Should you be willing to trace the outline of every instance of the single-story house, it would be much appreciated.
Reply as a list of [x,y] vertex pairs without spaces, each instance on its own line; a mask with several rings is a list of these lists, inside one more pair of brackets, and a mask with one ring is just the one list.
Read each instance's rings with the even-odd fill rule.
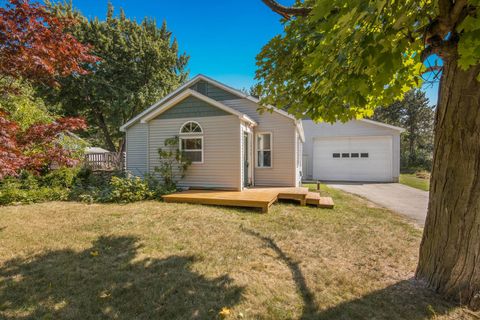
[[154,168],[160,166],[158,149],[163,147],[166,139],[178,136],[180,140],[179,146],[192,163],[187,170],[184,178],[179,181],[178,186],[240,190],[249,186],[299,186],[302,179],[302,149],[304,138],[302,122],[286,112],[269,106],[270,110],[261,114],[257,111],[259,100],[203,75],[198,75],[123,125],[120,129],[126,133],[126,168],[133,174],[139,176],[154,172]]
[[365,119],[355,120],[344,123],[338,122],[333,124],[325,123],[316,123],[311,120],[303,120],[303,125],[305,132],[305,142],[303,150],[303,158],[304,180],[339,181],[353,181],[398,182],[400,170],[400,135],[405,129],[374,121]]

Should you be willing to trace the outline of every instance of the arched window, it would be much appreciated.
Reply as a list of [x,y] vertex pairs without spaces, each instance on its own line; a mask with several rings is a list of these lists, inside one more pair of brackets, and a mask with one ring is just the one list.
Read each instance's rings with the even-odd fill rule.
[[183,124],[180,129],[180,149],[187,158],[193,163],[203,163],[203,131],[199,123],[194,121],[190,121]]
[[180,132],[180,134],[198,134],[203,132],[201,127],[199,123],[194,121],[189,121],[182,125]]

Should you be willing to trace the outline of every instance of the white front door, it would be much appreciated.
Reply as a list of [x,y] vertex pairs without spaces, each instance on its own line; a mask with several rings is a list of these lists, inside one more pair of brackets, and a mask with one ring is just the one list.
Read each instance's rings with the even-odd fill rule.
[[334,181],[368,181],[389,182],[393,180],[392,169],[393,160],[392,149],[392,136],[374,136],[370,137],[340,137],[314,138],[313,159],[313,178],[317,180]]
[[252,134],[251,130],[244,130],[242,133],[242,188],[247,187],[253,185],[253,161],[252,142],[253,144],[252,138]]

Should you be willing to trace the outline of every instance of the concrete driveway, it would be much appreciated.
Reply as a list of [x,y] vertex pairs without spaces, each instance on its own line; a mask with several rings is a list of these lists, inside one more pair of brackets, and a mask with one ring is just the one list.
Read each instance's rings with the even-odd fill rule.
[[397,183],[326,183],[331,187],[343,190],[344,191],[361,196],[381,206],[406,216],[412,219],[423,228],[427,212],[429,195],[428,192]]

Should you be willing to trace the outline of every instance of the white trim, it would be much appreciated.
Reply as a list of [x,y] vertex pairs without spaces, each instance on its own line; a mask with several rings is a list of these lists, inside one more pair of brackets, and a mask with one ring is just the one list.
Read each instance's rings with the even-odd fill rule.
[[252,165],[254,161],[253,150],[253,139],[254,135],[251,129],[247,126],[241,124],[240,136],[241,140],[240,144],[241,150],[240,154],[241,160],[240,158],[241,167],[240,171],[241,175],[241,186],[242,190],[249,187],[244,185],[245,183],[244,177],[245,175],[244,169],[245,161],[245,146],[244,141],[245,143],[244,136],[246,133],[247,137],[247,160],[249,164],[247,174],[247,185],[250,181],[250,186],[254,186],[254,166]]
[[[202,126],[196,121],[192,120],[189,120],[185,122],[180,126],[179,135],[197,135],[205,133],[203,131],[203,130]],[[185,133],[187,132],[182,132],[183,127],[189,123],[193,123],[197,124],[201,131],[199,132],[193,132]]]
[[360,121],[368,123],[373,125],[377,125],[378,126],[387,128],[401,132],[405,132],[405,129],[403,128],[391,125],[376,121],[368,119],[357,119]]
[[179,92],[198,81],[198,79],[194,78],[180,86],[172,92],[167,95],[137,115],[120,127],[120,131],[124,131],[135,122],[145,115],[149,113],[155,109],[157,107],[162,104],[175,95]]
[[[255,146],[255,168],[262,169],[272,169],[273,167],[273,133],[271,132],[265,131],[267,132],[257,132],[255,135],[255,140],[254,142]],[[258,151],[270,151],[271,157],[271,162],[270,166],[258,166]],[[257,139],[259,135],[264,135],[269,133],[270,137],[270,149],[264,150],[259,150],[258,147],[258,139]]]
[[224,111],[237,116],[242,120],[252,123],[254,125],[258,124],[257,123],[245,115],[232,108],[229,107],[219,102],[190,89],[186,89],[186,90],[174,98],[168,101],[157,109],[151,112],[140,119],[141,123],[146,123],[148,122],[162,113],[168,110],[188,97],[192,96]]
[[202,157],[202,161],[192,161],[191,164],[203,164],[204,162],[204,137],[202,136],[194,136],[189,135],[185,136],[179,136],[179,150],[182,151],[188,151],[197,152],[200,150],[196,149],[190,149],[182,150],[182,140],[185,139],[185,140],[190,139],[201,139],[202,146],[201,151]]
[[150,125],[148,124],[146,124],[147,128],[147,146],[146,150],[147,158],[147,173],[150,174]]
[[239,189],[240,191],[244,190],[244,179],[243,168],[244,162],[243,164],[244,159],[243,154],[244,150],[243,141],[243,136],[245,124],[240,123],[240,127],[239,144],[239,150],[240,150],[239,154],[240,158],[239,160],[240,165],[239,172],[240,176],[239,183]]
[[[210,83],[234,95],[237,95],[238,97],[247,99],[258,104],[260,101],[259,99],[254,97],[250,95],[248,95],[240,91],[222,83],[216,80],[201,74],[200,74],[195,77],[196,79],[197,77],[202,80]],[[296,120],[296,118],[292,115],[287,112],[286,112],[271,105],[266,105],[265,107],[291,119]]]
[[[135,122],[144,117],[150,113],[176,95],[183,90],[189,87],[202,80],[214,85],[228,92],[241,98],[247,99],[259,105],[260,100],[252,96],[244,94],[244,93],[238,90],[221,83],[213,79],[203,75],[199,74],[179,87],[169,94],[154,104],[143,111],[120,127],[120,131],[124,131]],[[295,121],[298,127],[298,122],[302,122],[294,117],[294,116],[283,110],[277,108],[271,105],[267,105],[266,108],[271,109],[276,112],[282,115]],[[248,116],[244,115],[244,120],[257,124],[252,120]],[[302,137],[303,135],[302,131],[301,133]]]
[[325,136],[313,137],[312,140],[336,140],[348,138],[354,139],[373,138],[382,138],[389,137],[393,139],[393,136],[388,134],[384,134],[382,135],[359,135],[351,136],[353,135],[339,136]]
[[305,141],[305,137],[303,125],[302,120],[296,120],[297,130],[300,136],[301,142],[304,143]]

